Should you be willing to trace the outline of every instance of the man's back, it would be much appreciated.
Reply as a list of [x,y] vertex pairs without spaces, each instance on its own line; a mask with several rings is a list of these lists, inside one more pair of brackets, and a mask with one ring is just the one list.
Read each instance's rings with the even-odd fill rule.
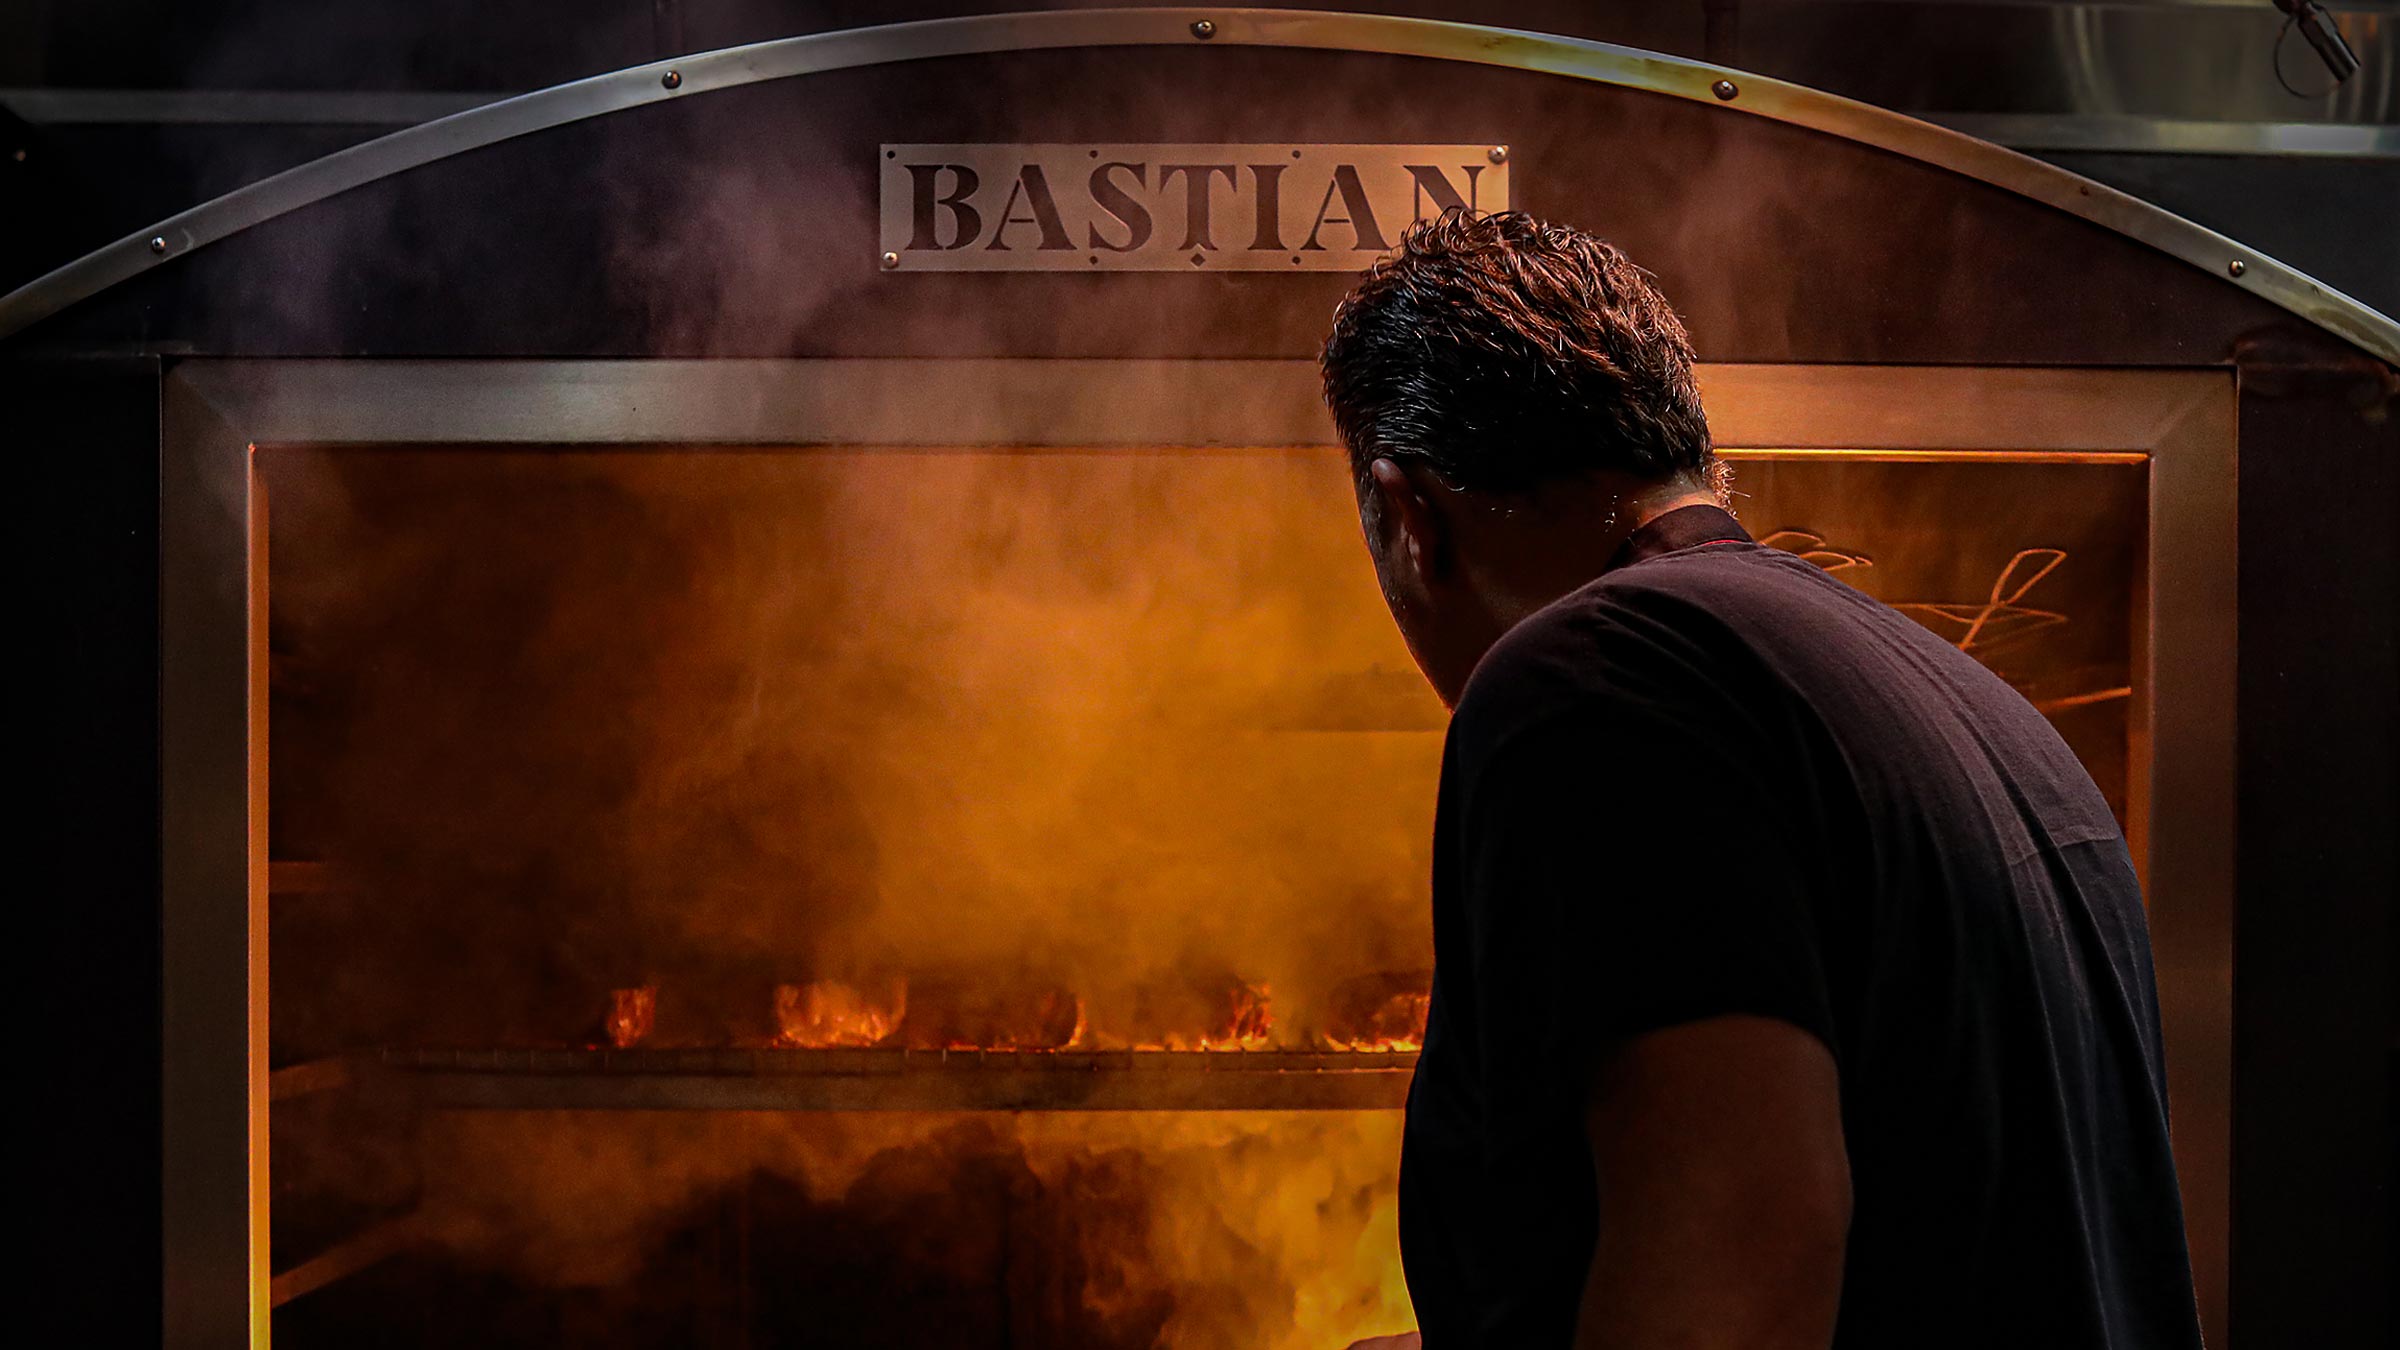
[[1403,1245],[1428,1347],[1556,1345],[1570,1332],[1597,1221],[1581,1108],[1593,1052],[1624,1036],[1722,1014],[1770,1015],[1815,1033],[1837,1060],[1854,1201],[1837,1345],[2196,1346],[2199,1340],[2171,1160],[2147,927],[2117,823],[2079,764],[2038,713],[1966,655],[1796,558],[1752,545],[1723,512],[1687,507],[1637,533],[1630,561],[1518,626],[1480,663],[1459,704],[1445,759],[1435,865],[1436,990],[1403,1162]]

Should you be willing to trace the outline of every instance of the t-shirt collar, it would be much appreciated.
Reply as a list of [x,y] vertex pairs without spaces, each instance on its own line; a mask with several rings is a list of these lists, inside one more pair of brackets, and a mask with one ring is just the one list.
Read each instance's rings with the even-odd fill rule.
[[1664,554],[1714,543],[1747,543],[1754,542],[1732,514],[1714,505],[1696,504],[1671,510],[1645,523],[1630,535],[1608,564],[1610,570]]

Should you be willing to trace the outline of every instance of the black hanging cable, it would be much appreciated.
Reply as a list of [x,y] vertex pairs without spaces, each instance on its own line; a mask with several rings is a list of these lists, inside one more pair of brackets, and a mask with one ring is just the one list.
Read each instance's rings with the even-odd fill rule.
[[[2329,95],[2359,69],[2360,63],[2331,16],[2317,0],[2273,0],[2287,17],[2278,34],[2272,56],[2272,63],[2277,82],[2295,98],[2314,99]],[[2325,90],[2313,94],[2304,92],[2293,85],[2283,69],[2283,50],[2294,27],[2299,29],[2334,78]]]
[[2341,83],[2338,79],[2322,90],[2311,93],[2297,88],[2286,73],[2284,66],[2284,52],[2290,35],[2297,21],[2296,16],[2287,15],[2279,30],[2274,46],[2271,63],[2276,81],[2288,95],[2298,99],[2313,100],[2330,95]]

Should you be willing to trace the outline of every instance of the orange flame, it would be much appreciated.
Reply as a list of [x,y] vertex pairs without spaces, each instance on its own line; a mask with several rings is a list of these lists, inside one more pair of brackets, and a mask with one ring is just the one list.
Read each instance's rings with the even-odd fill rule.
[[803,1048],[861,1047],[877,1045],[891,1037],[899,1028],[906,1014],[907,983],[897,978],[890,983],[887,997],[879,1004],[849,985],[833,982],[777,985],[774,993],[779,1045]]
[[610,990],[608,1011],[604,1020],[604,1031],[609,1044],[616,1048],[625,1049],[635,1047],[651,1033],[655,1020],[657,990],[654,985]]
[[1347,1035],[1329,1035],[1327,1039],[1335,1049],[1364,1052],[1412,1052],[1421,1049],[1430,1006],[1430,991],[1409,990],[1394,994],[1379,1004]]

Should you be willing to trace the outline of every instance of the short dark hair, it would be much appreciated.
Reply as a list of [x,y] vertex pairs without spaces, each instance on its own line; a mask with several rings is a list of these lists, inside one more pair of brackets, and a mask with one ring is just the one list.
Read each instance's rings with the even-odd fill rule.
[[1693,350],[1679,317],[1642,271],[1610,244],[1585,232],[1514,212],[1485,215],[1455,208],[1409,229],[1396,252],[1378,261],[1340,304],[1321,356],[1324,392],[1362,488],[1375,458],[1425,465],[1455,487],[1515,492],[1601,469],[1721,491],[1723,484],[1692,370]]

